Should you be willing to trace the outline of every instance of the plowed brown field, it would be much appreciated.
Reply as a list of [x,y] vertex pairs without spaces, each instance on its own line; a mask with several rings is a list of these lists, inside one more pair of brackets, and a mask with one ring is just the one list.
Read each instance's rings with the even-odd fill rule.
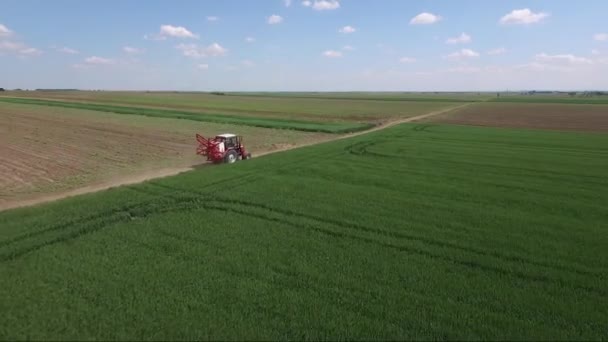
[[296,132],[247,127],[231,127],[227,125],[200,123],[178,120],[119,115],[71,109],[9,104],[0,104],[0,210],[4,207],[10,207],[12,203],[64,191],[97,184],[142,173],[146,171],[189,166],[205,161],[195,154],[196,141],[193,134],[212,135],[227,132],[232,132],[244,135],[246,143],[254,154],[283,148],[287,145],[295,145],[328,138],[326,134]]
[[555,104],[484,103],[480,103],[456,110],[443,115],[433,117],[425,121],[431,122],[457,124],[483,126],[525,128],[581,131],[604,132],[608,131],[608,105]]

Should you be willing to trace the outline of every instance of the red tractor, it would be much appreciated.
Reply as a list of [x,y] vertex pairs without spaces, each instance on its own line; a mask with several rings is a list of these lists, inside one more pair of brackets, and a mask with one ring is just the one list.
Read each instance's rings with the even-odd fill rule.
[[212,139],[208,139],[196,133],[196,138],[199,143],[196,154],[206,156],[208,161],[212,161],[214,163],[233,163],[239,160],[251,159],[251,154],[247,152],[243,144],[243,140],[241,136],[237,136],[234,134],[221,134]]

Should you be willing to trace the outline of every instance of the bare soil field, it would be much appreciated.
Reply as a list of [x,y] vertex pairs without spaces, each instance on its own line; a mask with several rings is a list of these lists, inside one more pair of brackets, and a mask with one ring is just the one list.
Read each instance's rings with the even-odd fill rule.
[[194,136],[196,132],[205,135],[231,132],[244,135],[246,144],[254,155],[291,146],[329,139],[330,134],[297,132],[248,127],[203,123],[178,120],[119,115],[81,110],[10,104],[0,104],[0,210],[11,207],[17,202],[88,186],[111,183],[114,179],[124,179],[136,175],[138,180],[144,172],[176,169],[204,163],[203,158],[195,154],[196,142]]
[[496,103],[488,103],[475,104],[424,120],[430,122],[480,126],[523,128],[601,132],[608,132],[608,105],[562,104]]

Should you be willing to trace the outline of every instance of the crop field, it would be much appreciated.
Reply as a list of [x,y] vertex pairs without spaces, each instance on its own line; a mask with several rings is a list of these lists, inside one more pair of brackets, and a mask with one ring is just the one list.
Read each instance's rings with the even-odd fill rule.
[[8,97],[13,97],[53,100],[68,102],[83,102],[110,105],[158,108],[184,112],[195,112],[199,114],[232,116],[243,117],[270,118],[286,120],[325,122],[374,122],[392,118],[411,117],[459,105],[468,99],[455,96],[446,98],[432,97],[418,97],[419,101],[395,101],[385,98],[389,95],[377,96],[371,99],[345,96],[339,98],[307,97],[270,95],[258,96],[228,95],[224,96],[201,93],[113,92],[62,91],[56,92],[44,91],[26,92],[7,92],[0,99],[6,101]]
[[237,92],[235,93],[228,93],[225,95],[238,96],[251,96],[266,97],[307,98],[328,99],[351,100],[373,100],[390,101],[439,102],[472,102],[485,101],[492,98],[495,94],[493,93],[461,92],[414,92],[410,93],[406,92]]
[[[211,135],[234,130],[233,125],[149,117],[133,115],[120,115],[87,110],[5,103],[0,101],[0,210],[21,201],[94,184],[112,182],[130,176],[166,168],[183,168],[204,162],[200,156],[195,155],[195,133]],[[329,139],[328,134],[266,129],[239,125],[238,132],[244,135],[248,145],[254,153],[267,152],[305,143]]]
[[608,132],[608,105],[574,104],[521,103],[509,103],[485,102],[457,109],[448,113],[432,117],[424,121],[454,124],[484,126],[562,130],[601,132]]
[[495,102],[529,103],[542,103],[565,104],[589,104],[608,105],[608,95],[598,96],[574,96],[556,95],[552,96],[542,95],[512,95],[510,96],[503,96],[496,98],[491,98],[490,101]]
[[377,132],[253,159],[245,163],[197,169],[180,175],[32,207],[0,212],[0,300],[2,307],[0,339],[105,340],[245,339],[258,340],[281,339],[395,339],[606,340],[608,309],[608,235],[606,231],[608,199],[608,135],[433,124],[403,124]]
[[99,104],[66,102],[64,101],[54,101],[34,99],[12,98],[0,98],[0,102],[35,105],[54,107],[83,109],[120,114],[133,115],[139,115],[158,118],[185,119],[184,120],[230,124],[234,125],[281,129],[289,129],[301,131],[333,133],[346,133],[359,131],[371,128],[374,124],[368,123],[338,122],[317,122],[276,118],[269,118],[245,116],[237,116],[221,114],[199,114],[191,112],[152,108],[144,108]]

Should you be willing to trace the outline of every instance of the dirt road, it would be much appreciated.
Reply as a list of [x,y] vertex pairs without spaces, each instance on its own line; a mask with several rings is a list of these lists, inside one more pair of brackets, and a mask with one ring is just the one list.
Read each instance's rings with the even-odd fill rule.
[[[22,207],[25,207],[58,200],[83,194],[101,191],[116,187],[144,182],[150,180],[171,176],[190,171],[201,164],[188,167],[176,168],[166,168],[149,171],[130,176],[113,179],[105,182],[84,187],[59,193],[44,195],[36,198],[11,202],[0,205],[0,211]],[[465,104],[436,111],[417,116],[393,120],[385,122],[371,129],[359,132],[347,134],[339,136],[307,143],[256,153],[254,157],[258,157],[266,155],[302,147],[315,145],[324,142],[344,139],[362,135],[381,130],[403,123],[411,122],[446,113],[456,109],[470,105],[470,103]]]

